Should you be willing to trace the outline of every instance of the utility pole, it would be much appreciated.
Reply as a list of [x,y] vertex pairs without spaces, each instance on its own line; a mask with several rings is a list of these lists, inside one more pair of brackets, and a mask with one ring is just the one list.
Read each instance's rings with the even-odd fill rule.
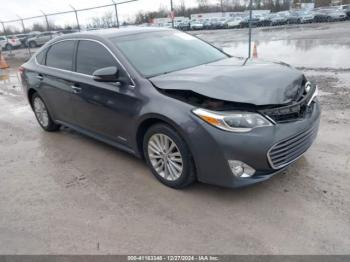
[[78,13],[76,9],[71,5],[69,5],[73,10],[75,14],[77,25],[79,32],[81,31],[78,17]]
[[120,25],[119,24],[118,11],[117,6],[117,2],[116,4],[114,0],[112,0],[113,4],[114,4],[115,12],[117,27],[118,29]]
[[251,58],[251,49],[252,27],[251,21],[252,19],[252,0],[250,0],[249,7],[249,32],[248,49],[248,58]]
[[172,28],[174,28],[174,11],[173,4],[173,0],[170,0],[171,10],[171,16],[172,24]]
[[221,10],[222,14],[224,11],[223,4],[223,0],[220,0]]

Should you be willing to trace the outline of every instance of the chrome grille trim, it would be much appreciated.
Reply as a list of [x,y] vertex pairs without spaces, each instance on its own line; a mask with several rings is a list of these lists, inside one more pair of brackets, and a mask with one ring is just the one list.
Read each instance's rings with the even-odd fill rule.
[[270,148],[267,154],[267,158],[270,165],[273,169],[279,169],[284,167],[295,161],[299,158],[309,149],[313,142],[316,136],[318,128],[314,127],[312,128],[292,136],[277,143]]

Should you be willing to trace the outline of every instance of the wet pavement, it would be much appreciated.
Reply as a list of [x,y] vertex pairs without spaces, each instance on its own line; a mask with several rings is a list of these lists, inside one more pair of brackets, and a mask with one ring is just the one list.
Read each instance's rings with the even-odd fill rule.
[[[283,60],[304,69],[306,76],[317,83],[320,89],[320,98],[323,110],[319,135],[315,143],[307,153],[282,174],[255,186],[234,190],[199,184],[184,190],[177,191],[165,187],[155,180],[143,162],[125,153],[65,128],[56,133],[46,133],[40,129],[22,94],[17,75],[17,68],[24,56],[17,53],[8,61],[11,65],[7,80],[0,80],[0,233],[0,253],[35,254],[105,254],[109,253],[140,254],[150,253],[193,254],[348,254],[350,250],[350,86],[349,55],[343,53],[350,47],[345,43],[350,40],[350,27],[339,28],[338,23],[328,25],[308,25],[301,34],[297,28],[269,30],[265,35],[259,31],[254,38],[259,38],[258,54],[261,58]],[[238,55],[245,55],[242,41],[244,30],[199,31],[202,37],[234,52]],[[296,42],[310,43],[309,38],[301,39],[307,30],[313,39],[321,39],[320,46],[301,48]],[[322,59],[314,61],[315,57],[326,57],[323,52],[330,54],[329,63]],[[341,34],[334,38],[334,31]],[[335,43],[327,45],[333,39]]]

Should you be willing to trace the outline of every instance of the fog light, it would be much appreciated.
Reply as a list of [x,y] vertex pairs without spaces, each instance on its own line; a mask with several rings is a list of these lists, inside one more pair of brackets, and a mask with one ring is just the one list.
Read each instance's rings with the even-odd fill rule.
[[228,162],[231,170],[234,176],[242,178],[246,178],[250,177],[255,174],[255,169],[254,169],[248,165],[240,161],[236,160],[229,160]]

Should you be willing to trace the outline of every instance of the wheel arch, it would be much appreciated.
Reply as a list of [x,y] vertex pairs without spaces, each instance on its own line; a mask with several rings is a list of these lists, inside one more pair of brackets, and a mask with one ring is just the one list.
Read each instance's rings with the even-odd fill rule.
[[136,141],[137,151],[140,157],[144,159],[143,148],[143,140],[144,136],[149,128],[154,125],[157,124],[165,124],[171,127],[183,138],[189,149],[191,153],[192,154],[190,145],[186,135],[185,134],[184,130],[172,120],[169,118],[159,114],[148,114],[148,115],[144,117],[140,120],[136,130]]
[[30,105],[32,108],[32,98],[35,93],[38,93],[37,90],[33,89],[35,88],[30,88],[27,93],[27,97]]

